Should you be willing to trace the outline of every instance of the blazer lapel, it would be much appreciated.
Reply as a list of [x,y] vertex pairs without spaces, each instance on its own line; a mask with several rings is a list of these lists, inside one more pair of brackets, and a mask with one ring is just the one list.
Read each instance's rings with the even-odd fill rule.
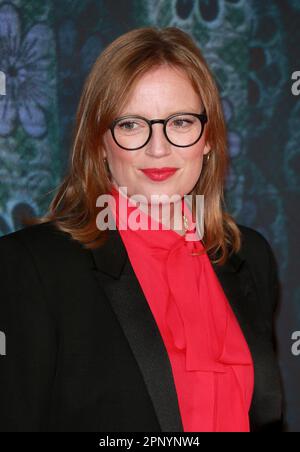
[[183,428],[171,366],[166,349],[155,320],[128,258],[127,253],[120,236],[118,230],[109,230],[108,240],[103,246],[92,251],[96,267],[95,272],[100,283],[104,290],[128,341],[142,374],[156,413],[162,432],[183,432]]
[[[168,355],[161,335],[138,280],[130,262],[119,232],[115,230],[108,230],[108,240],[99,248],[91,250],[95,266],[93,270],[106,294],[108,299],[132,350],[143,377],[157,416],[162,432],[183,432],[183,427],[172,370]],[[220,282],[240,325],[253,356],[254,349],[256,342],[253,326],[257,320],[251,311],[251,303],[247,301],[247,297],[255,292],[255,288],[244,264],[245,259],[241,253],[232,255],[222,267],[212,264],[216,274]]]

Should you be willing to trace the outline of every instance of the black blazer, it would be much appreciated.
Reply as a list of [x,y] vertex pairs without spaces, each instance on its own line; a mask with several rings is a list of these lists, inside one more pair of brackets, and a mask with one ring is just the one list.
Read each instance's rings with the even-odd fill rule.
[[[6,355],[0,357],[0,431],[85,431],[108,432],[182,432],[183,428],[169,359],[156,323],[128,258],[126,249],[117,230],[109,231],[109,238],[105,245],[93,251],[86,250],[79,242],[73,240],[69,234],[58,231],[51,222],[28,227],[0,238],[0,330],[6,334]],[[214,268],[240,324],[252,353],[255,369],[255,390],[250,413],[251,431],[275,430],[280,431],[282,418],[282,396],[279,372],[274,350],[272,319],[277,300],[277,282],[275,262],[269,245],[262,235],[250,228],[240,226],[244,242],[241,251],[230,258],[224,267]]]

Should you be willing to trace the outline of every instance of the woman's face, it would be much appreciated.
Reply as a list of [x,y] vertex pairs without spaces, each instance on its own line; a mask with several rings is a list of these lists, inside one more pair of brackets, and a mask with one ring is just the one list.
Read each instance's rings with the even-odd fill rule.
[[[205,142],[205,129],[200,141],[189,147],[181,148],[171,144],[164,135],[162,123],[152,125],[153,131],[150,141],[143,147],[137,150],[127,151],[121,148],[115,143],[109,129],[104,136],[104,155],[107,159],[111,174],[113,185],[126,187],[128,196],[139,194],[145,196],[150,203],[151,195],[166,195],[170,197],[177,194],[181,197],[191,192],[197,181],[201,172],[203,157],[210,149],[209,145]],[[119,116],[128,115],[139,115],[149,119],[164,119],[178,112],[201,113],[204,108],[199,97],[194,90],[186,75],[177,69],[164,66],[148,72],[137,82],[129,101],[120,112]],[[179,168],[174,174],[164,180],[153,180],[143,173],[140,169],[153,168],[162,168],[165,167]]]

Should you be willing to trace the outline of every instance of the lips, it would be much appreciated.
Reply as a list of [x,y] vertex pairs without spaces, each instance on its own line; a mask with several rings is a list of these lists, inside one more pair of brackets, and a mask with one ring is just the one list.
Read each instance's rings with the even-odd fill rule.
[[151,168],[141,169],[141,170],[146,176],[152,180],[157,181],[161,181],[165,180],[173,175],[178,169],[179,168],[169,167],[164,167],[162,168]]

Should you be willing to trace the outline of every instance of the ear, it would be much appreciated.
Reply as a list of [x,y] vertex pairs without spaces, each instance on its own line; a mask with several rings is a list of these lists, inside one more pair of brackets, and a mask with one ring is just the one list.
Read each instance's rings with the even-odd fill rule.
[[210,152],[211,148],[212,147],[208,144],[210,143],[206,143],[204,147],[203,154],[206,154]]

